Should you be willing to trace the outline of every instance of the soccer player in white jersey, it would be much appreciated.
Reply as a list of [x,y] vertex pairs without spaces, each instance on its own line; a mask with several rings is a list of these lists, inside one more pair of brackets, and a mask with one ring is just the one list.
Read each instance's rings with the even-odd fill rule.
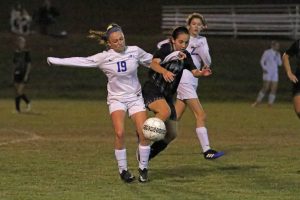
[[[184,70],[177,90],[177,99],[175,105],[177,113],[177,117],[179,120],[182,116],[187,106],[190,108],[194,115],[196,120],[196,133],[198,137],[203,152],[204,158],[209,160],[218,158],[224,155],[224,152],[219,152],[211,148],[210,146],[207,129],[205,125],[205,121],[206,115],[200,102],[197,93],[198,82],[198,78],[195,78],[189,70]],[[205,37],[199,35],[202,30],[207,27],[206,21],[202,15],[198,13],[193,13],[189,15],[186,21],[190,36],[189,44],[186,50],[190,53],[194,63],[197,68],[200,69],[210,68],[211,62],[211,57],[209,53],[209,48]],[[165,40],[158,43],[158,48],[165,43],[169,40]]]
[[105,42],[107,44],[108,50],[89,57],[82,57],[60,58],[48,57],[47,61],[51,65],[82,67],[97,67],[104,72],[108,79],[107,88],[108,93],[107,102],[115,133],[115,155],[118,165],[120,176],[123,181],[128,183],[133,181],[135,178],[129,171],[127,165],[127,159],[125,143],[125,134],[124,125],[127,111],[133,122],[134,122],[139,139],[139,146],[138,146],[140,158],[139,163],[139,182],[147,182],[148,178],[148,161],[150,150],[149,141],[146,140],[142,132],[142,126],[147,117],[144,101],[142,95],[141,86],[137,76],[137,69],[140,63],[141,64],[149,67],[153,56],[136,46],[125,46],[125,39],[121,27],[115,24],[112,24],[108,26],[106,33],[96,31],[92,31],[90,36]]
[[279,50],[280,44],[276,41],[272,41],[271,44],[271,48],[265,50],[261,58],[260,63],[261,66],[263,71],[263,85],[260,91],[259,92],[256,101],[251,105],[254,107],[261,103],[265,95],[265,94],[269,92],[268,101],[268,106],[272,106],[275,100],[278,83],[278,66],[282,65],[281,54],[280,56]]

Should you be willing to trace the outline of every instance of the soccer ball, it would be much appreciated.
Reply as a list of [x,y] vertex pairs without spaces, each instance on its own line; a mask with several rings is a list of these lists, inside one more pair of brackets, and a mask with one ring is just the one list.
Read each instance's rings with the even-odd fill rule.
[[143,127],[143,133],[145,137],[146,138],[152,141],[157,141],[162,140],[165,136],[166,132],[166,128],[164,123],[161,119],[154,117],[150,118],[149,118],[144,122]]

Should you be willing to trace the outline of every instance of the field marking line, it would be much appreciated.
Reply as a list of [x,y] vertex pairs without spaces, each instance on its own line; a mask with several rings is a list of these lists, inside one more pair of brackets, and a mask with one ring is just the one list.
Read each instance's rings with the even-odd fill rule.
[[11,130],[16,133],[19,133],[29,136],[29,138],[23,139],[17,139],[6,142],[4,142],[0,143],[0,146],[4,146],[6,145],[13,144],[17,143],[26,142],[30,141],[43,139],[44,138],[40,136],[33,132],[25,131],[26,130],[12,129],[5,129],[7,130]]

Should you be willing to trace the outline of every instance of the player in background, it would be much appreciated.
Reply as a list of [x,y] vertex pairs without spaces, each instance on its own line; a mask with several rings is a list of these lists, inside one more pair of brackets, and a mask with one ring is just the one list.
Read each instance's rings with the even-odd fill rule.
[[30,52],[26,47],[26,41],[24,37],[21,36],[17,38],[17,48],[14,53],[13,56],[13,63],[14,69],[13,74],[13,78],[15,89],[16,96],[15,97],[15,110],[16,114],[21,112],[20,105],[22,99],[24,100],[27,105],[26,111],[30,111],[31,107],[30,101],[24,92],[25,86],[29,79],[29,76],[31,68],[31,59]]
[[[299,119],[300,119],[300,82],[299,84],[300,76],[300,40],[296,40],[283,55],[282,59],[284,68],[289,79],[292,83],[293,85],[292,89],[293,99],[294,109]],[[291,68],[289,59],[295,56],[297,60],[297,65],[295,73],[293,73]]]
[[278,84],[278,66],[281,66],[282,64],[281,56],[279,52],[280,44],[276,41],[272,41],[271,44],[271,48],[265,50],[261,58],[260,63],[261,66],[263,71],[263,85],[261,89],[258,94],[256,101],[252,104],[252,107],[259,105],[262,101],[265,95],[265,94],[269,92],[268,101],[268,105],[271,107],[275,101],[277,88]]
[[127,111],[130,118],[132,119],[139,137],[139,143],[138,147],[140,156],[139,165],[139,182],[148,182],[148,161],[150,150],[149,141],[146,140],[142,132],[142,126],[147,117],[145,106],[141,90],[141,86],[137,74],[137,70],[140,64],[148,67],[151,62],[153,56],[136,46],[126,46],[125,42],[125,38],[121,27],[116,24],[110,24],[105,33],[97,31],[90,31],[90,37],[99,39],[101,44],[105,43],[108,48],[107,50],[92,56],[86,57],[56,58],[49,56],[47,60],[49,64],[54,65],[81,67],[89,67],[98,68],[104,72],[108,79],[107,88],[108,93],[107,102],[115,134],[115,155],[118,165],[120,176],[123,181],[128,183],[133,181],[136,178],[129,172],[127,164],[127,157],[125,143],[125,130],[124,126]]
[[176,120],[178,120],[178,112],[177,108],[174,104],[173,98],[177,90],[184,69],[188,70],[194,77],[207,76],[211,75],[211,70],[207,68],[199,69],[194,65],[191,55],[186,49],[188,45],[190,36],[187,27],[178,27],[173,31],[171,39],[155,52],[151,65],[152,69],[160,68],[161,69],[158,73],[150,69],[149,75],[149,79],[143,87],[143,94],[146,106],[156,114],[154,115],[165,122],[167,131],[165,138],[162,140],[154,142],[151,146],[151,150],[149,159],[151,159],[166,148],[169,143],[176,138],[177,133]]
[[[219,152],[211,148],[208,136],[208,132],[206,126],[205,127],[206,114],[201,104],[197,94],[198,81],[189,70],[184,70],[177,90],[177,98],[175,106],[177,113],[177,118],[181,118],[187,106],[192,111],[195,117],[196,121],[196,128],[195,130],[203,152],[204,158],[209,160],[218,158],[224,155],[224,152]],[[190,36],[189,44],[186,49],[191,55],[193,62],[198,69],[205,68],[210,68],[211,62],[211,58],[207,41],[206,37],[198,35],[203,29],[207,28],[207,24],[204,17],[198,13],[193,13],[187,17],[186,21]],[[158,43],[158,48],[160,48],[162,44],[163,44],[169,41],[165,40]]]

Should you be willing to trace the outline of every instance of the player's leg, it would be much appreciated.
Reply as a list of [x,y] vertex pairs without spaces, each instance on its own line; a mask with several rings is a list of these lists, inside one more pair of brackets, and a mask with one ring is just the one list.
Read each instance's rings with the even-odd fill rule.
[[197,136],[202,148],[203,154],[205,159],[215,159],[224,155],[224,153],[222,152],[218,152],[212,149],[211,149],[208,136],[208,132],[206,126],[205,127],[206,114],[198,98],[194,98],[192,99],[187,99],[186,102],[189,108],[193,113],[195,117],[196,121],[196,132]]
[[276,98],[276,94],[278,86],[278,82],[276,81],[271,81],[270,84],[270,91],[268,99],[268,105],[271,106],[272,106]]
[[137,133],[138,133],[139,137],[138,156],[139,154],[138,162],[139,160],[139,181],[142,182],[147,182],[148,180],[148,165],[150,150],[150,141],[145,138],[142,132],[143,123],[144,123],[147,118],[147,115],[145,110],[144,110],[131,115],[131,117],[135,125]]
[[161,98],[161,99],[156,100],[149,104],[148,107],[149,109],[155,113],[155,117],[156,117],[162,120],[162,121],[166,121],[170,116],[171,114],[171,110],[168,104],[165,99]]
[[299,119],[300,119],[300,93],[299,93],[293,97],[293,99],[294,109]]
[[22,89],[22,84],[16,82],[14,83],[15,91],[15,108],[17,113],[19,113],[21,111],[20,108],[20,103],[21,97],[20,93],[22,92],[23,88]]
[[111,115],[112,122],[115,134],[115,155],[118,165],[120,175],[121,179],[125,182],[132,182],[135,178],[129,171],[127,165],[127,158],[125,144],[125,135],[124,124],[126,113],[126,108],[124,104],[117,102],[115,102],[111,104],[110,103],[109,108]]
[[252,105],[252,107],[254,107],[260,104],[262,101],[266,93],[269,91],[270,85],[271,82],[267,80],[264,80],[263,83],[263,85],[257,96],[256,100]]
[[21,99],[23,99],[27,105],[26,111],[30,111],[31,107],[30,101],[28,97],[26,95],[24,91],[25,91],[25,83],[21,83],[20,86],[21,84],[21,90],[19,92]]
[[175,104],[175,106],[177,118],[178,122],[180,120],[186,108],[186,102],[182,100],[177,98]]

